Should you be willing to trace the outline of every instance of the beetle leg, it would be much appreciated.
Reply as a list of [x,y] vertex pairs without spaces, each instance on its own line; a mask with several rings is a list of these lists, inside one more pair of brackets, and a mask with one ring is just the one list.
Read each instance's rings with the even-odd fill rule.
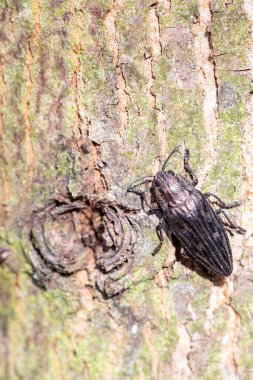
[[154,178],[153,176],[148,176],[139,179],[135,181],[127,188],[127,192],[131,192],[141,197],[142,208],[144,209],[144,203],[147,207],[151,207],[150,206],[147,200],[145,192],[142,190],[138,190],[137,187],[143,184],[148,182],[152,182]]
[[154,180],[154,176],[146,176],[141,178],[140,178],[136,180],[129,185],[127,189],[127,192],[133,192],[134,189],[139,186],[148,182],[152,182]]
[[236,230],[237,233],[241,234],[245,234],[246,232],[246,230],[239,226],[233,223],[225,212],[224,210],[220,209],[216,211],[216,214],[223,214],[224,216],[227,221],[228,222],[223,222],[228,228]]
[[163,231],[166,225],[166,223],[164,219],[161,219],[157,227],[156,228],[157,235],[160,241],[158,245],[154,250],[152,253],[153,256],[160,251],[161,248],[163,244],[164,240],[164,231]]
[[194,187],[198,184],[198,180],[196,175],[191,166],[189,163],[190,156],[190,152],[189,149],[185,149],[184,158],[184,168],[186,172],[187,172],[192,180],[192,184]]
[[236,207],[240,205],[241,205],[242,202],[238,201],[230,202],[231,203],[226,203],[219,198],[219,197],[212,193],[208,192],[203,195],[207,198],[209,198],[211,196],[215,198],[216,200],[216,202],[210,202],[217,204],[220,208],[221,209],[228,209]]
[[138,190],[133,188],[127,191],[130,192],[131,192],[139,196],[140,196],[141,200],[142,207],[144,210],[144,205],[145,205],[149,208],[150,208],[150,204],[148,203],[146,195],[144,191]]

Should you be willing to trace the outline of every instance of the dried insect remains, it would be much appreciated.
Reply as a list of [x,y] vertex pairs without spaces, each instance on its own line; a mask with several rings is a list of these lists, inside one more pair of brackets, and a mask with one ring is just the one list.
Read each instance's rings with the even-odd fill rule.
[[[190,154],[188,149],[185,150],[184,157],[184,168],[186,172],[190,177],[191,181],[171,171],[164,171],[168,161],[175,152],[178,152],[179,147],[176,147],[169,155],[161,170],[153,177],[144,177],[136,181],[128,187],[128,191],[136,194],[140,196],[143,203],[148,204],[144,192],[137,189],[141,184],[148,182],[152,182],[152,188],[156,202],[150,205],[149,211],[157,210],[163,214],[157,229],[157,234],[161,242],[154,252],[155,255],[160,249],[164,239],[164,228],[167,227],[180,242],[184,251],[184,255],[196,261],[212,272],[225,276],[229,276],[233,270],[233,262],[231,248],[225,228],[225,226],[239,233],[246,233],[244,229],[232,223],[224,210],[239,206],[240,202],[225,203],[218,197],[211,193],[203,193],[195,188],[198,182],[198,180],[189,162]],[[214,209],[211,204],[215,204],[220,208]],[[225,221],[221,219],[220,215],[224,215]],[[210,200],[214,197],[214,201]]]

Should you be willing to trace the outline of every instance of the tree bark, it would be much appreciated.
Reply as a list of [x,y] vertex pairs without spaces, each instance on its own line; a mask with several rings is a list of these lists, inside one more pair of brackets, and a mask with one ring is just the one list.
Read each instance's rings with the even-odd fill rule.
[[[253,303],[252,215],[253,205],[253,101],[251,85],[253,74],[253,1],[190,0],[186,1],[79,0],[3,0],[0,4],[0,145],[1,175],[0,202],[1,206],[0,249],[0,379],[88,379],[92,380],[141,379],[167,380],[208,379],[253,379],[252,307]],[[234,213],[234,219],[248,231],[244,236],[235,234],[230,239],[234,260],[234,274],[223,280],[215,276],[211,281],[196,263],[175,255],[175,248],[168,238],[156,257],[151,254],[159,242],[156,234],[157,216],[144,213],[139,197],[125,192],[135,179],[156,174],[168,154],[178,144],[186,144],[191,153],[191,163],[199,178],[199,189],[215,193],[226,201],[240,199],[244,202]],[[182,174],[182,156],[177,155],[170,162],[170,169]]]

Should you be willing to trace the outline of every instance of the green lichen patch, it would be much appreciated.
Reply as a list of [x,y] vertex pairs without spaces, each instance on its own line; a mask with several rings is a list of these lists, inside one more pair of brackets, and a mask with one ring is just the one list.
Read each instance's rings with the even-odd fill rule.
[[[170,98],[170,103],[165,107],[165,111],[171,123],[167,139],[168,151],[170,151],[175,147],[185,142],[187,147],[193,152],[191,159],[191,163],[197,172],[200,165],[201,149],[204,139],[204,131],[202,122],[200,109],[196,104],[194,99],[183,91],[177,88],[173,85],[169,85],[168,90]],[[182,169],[182,159],[177,166],[177,170]]]
[[[60,369],[58,364],[59,358],[69,354],[71,345],[70,344],[69,332],[71,327],[71,314],[75,306],[72,299],[65,293],[59,291],[47,292],[42,292],[41,289],[36,289],[29,278],[25,273],[19,275],[18,284],[16,275],[6,274],[3,278],[5,284],[7,284],[7,278],[10,278],[9,287],[10,298],[7,310],[12,313],[12,316],[8,316],[8,324],[7,328],[8,336],[8,344],[10,356],[10,368],[8,369],[10,378],[14,379],[18,379],[17,373],[29,379],[47,379],[54,375],[59,378],[59,371],[63,371],[63,362]],[[65,361],[66,371],[68,370],[68,365]],[[1,290],[4,286],[1,282]]]
[[212,355],[212,360],[207,363],[205,368],[203,372],[200,371],[199,376],[195,378],[201,380],[199,379],[209,380],[222,378],[222,374],[220,369],[217,365],[219,358],[218,352],[215,352],[217,353]]
[[[205,135],[202,118],[201,107],[201,100],[198,93],[196,85],[196,74],[194,71],[194,62],[192,40],[189,31],[179,25],[174,28],[161,30],[161,34],[164,34],[164,39],[163,54],[154,65],[154,72],[155,78],[154,91],[156,95],[158,108],[162,110],[167,124],[167,152],[171,151],[174,147],[185,142],[193,153],[191,161],[196,171],[200,163],[201,151]],[[177,171],[182,168],[181,161],[176,167]]]
[[195,314],[196,314],[196,318],[193,319],[187,326],[189,332],[192,337],[194,334],[198,334],[202,335],[206,316],[206,309],[208,308],[209,304],[210,292],[210,288],[203,279],[199,278],[199,276],[195,275],[194,274],[194,278],[198,281],[198,286],[196,289],[196,296],[193,298],[191,303]]
[[[212,40],[214,44],[217,54],[224,54],[221,60],[227,61],[227,68],[234,62],[235,63],[247,64],[247,60],[245,52],[249,41],[248,28],[248,23],[243,7],[242,1],[238,0],[229,5],[226,10],[222,7],[219,11],[212,13]],[[228,62],[230,64],[228,67]]]
[[127,0],[124,5],[123,11],[118,15],[116,25],[119,32],[119,40],[121,51],[132,57],[140,54],[144,54],[145,51],[139,49],[144,48],[145,40],[145,28],[142,28],[142,25],[146,24],[145,20],[147,15],[148,5],[140,0],[136,1],[131,0]]
[[[191,18],[196,16],[198,13],[197,5],[196,1],[192,0],[183,2],[179,0],[178,0],[171,2],[171,8],[169,14],[165,16],[161,17],[161,26],[164,27],[168,27],[174,25],[180,24],[185,26],[189,26],[191,23]],[[159,11],[159,6],[158,9]]]
[[217,146],[219,153],[215,164],[213,167],[208,180],[204,185],[205,191],[214,185],[223,199],[236,199],[240,193],[243,171],[243,158],[241,148],[243,137],[243,125],[246,119],[247,113],[244,100],[251,88],[250,79],[247,74],[247,71],[242,71],[248,67],[247,47],[249,43],[248,36],[248,24],[241,1],[235,1],[225,9],[221,3],[216,5],[215,11],[213,14],[211,35],[213,48],[218,57],[215,57],[216,67],[216,76],[218,80],[219,122],[219,140]]
[[0,317],[2,322],[4,318],[8,317],[11,321],[14,318],[15,314],[15,299],[12,289],[13,291],[14,285],[15,287],[16,276],[12,273],[10,271],[7,267],[2,267],[0,271],[0,291],[1,295],[0,300]]
[[226,331],[227,322],[228,318],[228,311],[226,307],[224,306],[225,307],[220,307],[215,313],[215,317],[213,327],[213,333],[218,339],[220,338],[221,340],[223,333],[224,335],[224,331]]
[[77,338],[75,345],[75,354],[73,360],[73,368],[79,371],[83,371],[84,366],[87,367],[90,378],[95,380],[98,379],[102,379],[104,371],[107,365],[108,357],[108,350],[113,337],[108,324],[108,319],[103,310],[96,310],[96,313],[93,314],[91,322],[83,337]]
[[[161,303],[159,301],[159,289],[151,283],[144,283],[136,286],[124,295],[123,296],[120,303],[121,307],[126,307],[131,305],[131,308],[134,314],[138,315],[140,326],[142,333],[140,339],[140,346],[137,354],[138,356],[138,367],[137,365],[132,368],[132,378],[138,378],[140,367],[145,374],[145,378],[152,378],[153,371],[158,370],[162,379],[170,368],[173,350],[174,351],[177,340],[177,319],[172,308],[166,308],[166,311],[162,309]],[[165,365],[160,368],[155,369],[155,359],[157,356]],[[167,289],[162,290],[165,298],[170,297]]]
[[57,155],[57,159],[56,166],[58,170],[59,174],[63,176],[73,172],[73,167],[74,161],[73,163],[73,158],[68,151],[62,151]]
[[236,95],[233,97],[230,96],[231,104],[228,100],[224,99],[222,103],[222,106],[219,111],[219,125],[220,129],[218,147],[219,145],[219,152],[217,160],[213,167],[208,179],[204,185],[204,189],[206,190],[212,186],[215,185],[218,189],[219,194],[226,199],[235,199],[239,196],[244,168],[241,146],[243,139],[243,125],[245,122],[247,113],[243,100],[247,91],[250,91],[250,82],[248,78],[242,75],[235,76],[231,75],[224,71],[220,71],[223,79],[224,77],[224,81],[220,88],[225,88],[228,92],[227,99],[229,95],[229,91]]
[[[222,150],[218,157],[209,177],[209,181],[207,181],[204,187],[204,190],[210,188],[211,184],[215,184],[219,190],[218,191],[219,195],[225,200],[234,199],[238,198],[240,191],[242,181],[243,165],[242,153],[240,148],[241,132],[236,125],[230,124],[223,124],[224,141],[221,144]],[[225,132],[227,135],[225,138]]]
[[253,309],[253,295],[252,291],[251,282],[246,279],[252,278],[252,272],[250,268],[249,270],[243,277],[238,287],[233,295],[232,301],[240,318],[241,328],[239,334],[238,345],[237,358],[238,372],[242,379],[246,379],[250,378],[252,371],[253,366],[252,363],[253,337],[252,317]]

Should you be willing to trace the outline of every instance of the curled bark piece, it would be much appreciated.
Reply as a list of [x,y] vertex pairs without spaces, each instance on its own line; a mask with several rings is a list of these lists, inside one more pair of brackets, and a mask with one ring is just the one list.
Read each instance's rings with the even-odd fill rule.
[[38,212],[33,219],[33,225],[31,231],[31,240],[32,244],[31,259],[36,271],[46,274],[50,271],[54,271],[61,274],[70,274],[85,268],[87,266],[91,250],[90,246],[85,246],[83,236],[89,235],[90,240],[94,239],[94,231],[91,229],[84,211],[85,204],[73,204],[57,206],[51,205],[43,210]]

